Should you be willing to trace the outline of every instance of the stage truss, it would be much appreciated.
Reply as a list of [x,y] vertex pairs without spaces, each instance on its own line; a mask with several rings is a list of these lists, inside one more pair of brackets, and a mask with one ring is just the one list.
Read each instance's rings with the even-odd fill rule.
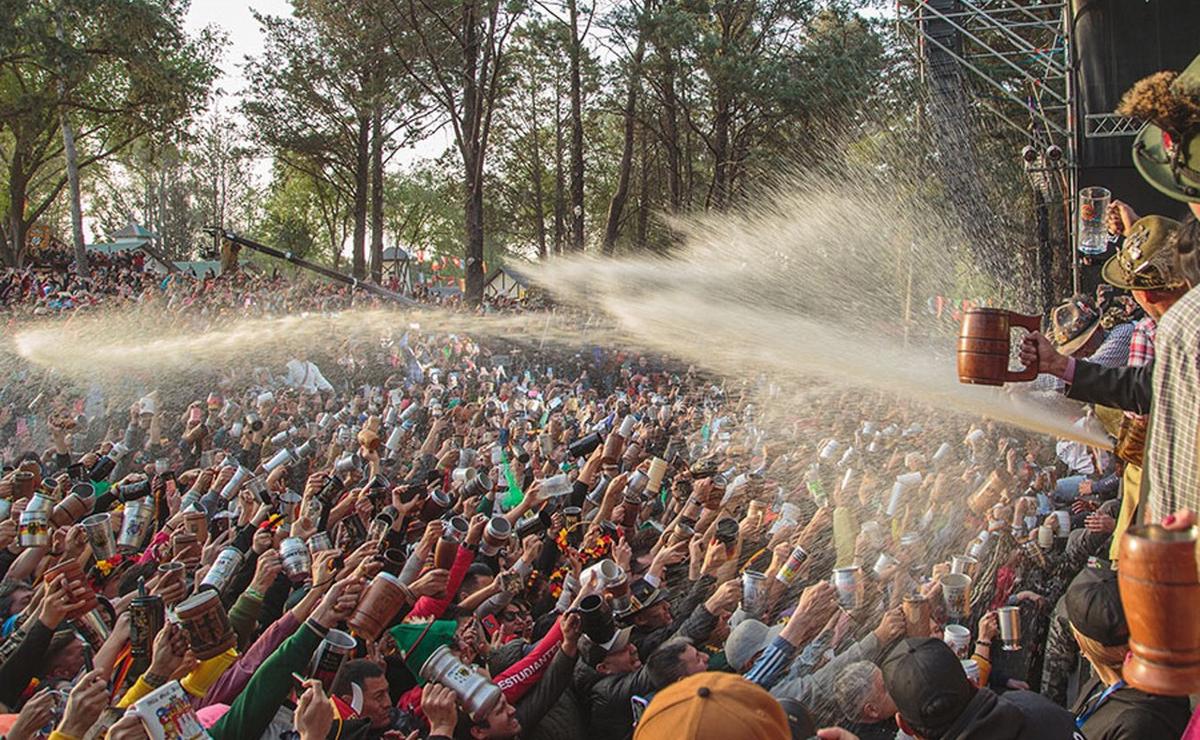
[[1133,136],[1141,122],[1108,113],[1083,115],[1076,92],[1076,70],[1071,3],[1065,1],[1037,0],[898,0],[896,6],[897,31],[915,48],[920,73],[932,100],[937,102],[925,116],[929,126],[938,127],[936,116],[967,116],[979,110],[1001,122],[1026,143],[1021,153],[1031,185],[1045,202],[1061,204],[1069,235],[1073,288],[1079,288],[1078,227],[1075,216],[1079,163],[1077,155],[1081,135],[1088,138]]

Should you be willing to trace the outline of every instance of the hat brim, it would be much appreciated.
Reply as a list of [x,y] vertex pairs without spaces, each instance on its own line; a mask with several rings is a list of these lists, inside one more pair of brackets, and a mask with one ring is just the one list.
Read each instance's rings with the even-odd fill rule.
[[617,630],[612,643],[607,649],[607,653],[610,654],[624,650],[629,644],[631,639],[632,627],[628,626]]
[[1162,289],[1157,286],[1151,286],[1135,285],[1133,280],[1129,279],[1131,277],[1123,267],[1119,264],[1118,255],[1113,255],[1103,265],[1101,271],[1101,278],[1109,285],[1119,289],[1128,290],[1151,290]]
[[662,601],[665,597],[661,588],[656,588],[648,600],[640,605],[636,609],[632,608],[626,611],[616,612],[617,617],[623,619],[633,616],[653,606]]
[[1058,351],[1062,354],[1070,356],[1076,352],[1088,342],[1094,334],[1100,327],[1101,323],[1098,317],[1091,327],[1074,338],[1058,346]]
[[[1162,143],[1163,130],[1154,124],[1148,123],[1140,130],[1135,139],[1132,154],[1136,169],[1147,183],[1172,199],[1184,202],[1200,202],[1200,196],[1188,195],[1180,191],[1169,164],[1170,157],[1164,150]],[[1200,182],[1195,188],[1200,192]]]

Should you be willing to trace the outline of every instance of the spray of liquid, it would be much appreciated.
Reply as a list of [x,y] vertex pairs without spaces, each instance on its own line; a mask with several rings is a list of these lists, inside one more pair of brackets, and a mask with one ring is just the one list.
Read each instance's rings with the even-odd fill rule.
[[[820,379],[835,386],[882,390],[900,398],[921,401],[934,408],[982,416],[1102,447],[1110,446],[1099,427],[1081,423],[1082,409],[1054,393],[1036,393],[1020,387],[997,389],[959,384],[955,374],[953,324],[936,325],[926,309],[926,297],[935,293],[951,296],[965,284],[954,267],[966,255],[946,245],[955,243],[953,230],[914,220],[913,204],[896,202],[893,190],[855,187],[852,191],[827,181],[793,183],[741,214],[673,222],[685,244],[672,258],[594,259],[559,260],[538,266],[533,276],[559,299],[605,312],[640,345],[693,362],[731,377],[753,377],[764,372],[778,380]],[[925,329],[906,338],[905,327]],[[1004,295],[1003,287],[992,287],[990,293]]]
[[[998,389],[958,384],[954,368],[952,323],[937,324],[925,308],[930,294],[1024,295],[1019,285],[998,285],[964,265],[971,259],[954,224],[925,215],[939,213],[931,204],[897,199],[894,186],[846,187],[846,179],[812,178],[791,180],[741,213],[670,221],[684,243],[671,257],[584,258],[551,260],[532,269],[534,280],[562,302],[585,310],[486,317],[442,311],[352,310],[337,313],[234,320],[201,332],[187,324],[165,327],[158,311],[120,312],[33,325],[14,333],[15,355],[69,378],[115,381],[132,373],[155,375],[220,369],[236,363],[279,364],[309,348],[354,340],[372,341],[407,327],[504,339],[540,348],[548,344],[622,346],[663,353],[732,378],[770,377],[799,387],[817,378],[832,387],[878,390],[941,410],[981,416],[1101,447],[1109,445],[1098,425],[1081,423],[1082,409],[1054,393],[1033,393],[1016,385]],[[815,402],[810,396],[794,398],[797,410]],[[104,347],[100,357],[85,347]]]

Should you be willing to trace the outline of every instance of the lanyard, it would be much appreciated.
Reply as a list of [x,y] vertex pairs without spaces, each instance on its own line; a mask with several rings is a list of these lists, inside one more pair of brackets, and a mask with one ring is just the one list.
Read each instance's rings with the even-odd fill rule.
[[1120,680],[1108,687],[1103,691],[1091,706],[1078,716],[1075,721],[1077,728],[1082,729],[1087,720],[1095,713],[1111,694],[1120,689],[1125,687],[1125,682]]

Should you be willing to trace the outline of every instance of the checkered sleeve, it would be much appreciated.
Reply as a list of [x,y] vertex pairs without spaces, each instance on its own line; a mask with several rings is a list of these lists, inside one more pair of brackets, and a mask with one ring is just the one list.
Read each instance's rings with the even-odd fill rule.
[[1128,358],[1128,365],[1135,367],[1145,366],[1154,359],[1154,346],[1153,342],[1156,325],[1152,317],[1146,317],[1136,323],[1130,342]]
[[1200,315],[1200,291],[1193,291],[1178,302],[1165,314],[1155,337],[1155,353],[1153,384],[1153,400],[1146,454],[1146,467],[1150,491],[1150,520],[1155,521],[1185,507],[1200,512],[1200,473],[1197,469],[1197,446],[1200,441]]

